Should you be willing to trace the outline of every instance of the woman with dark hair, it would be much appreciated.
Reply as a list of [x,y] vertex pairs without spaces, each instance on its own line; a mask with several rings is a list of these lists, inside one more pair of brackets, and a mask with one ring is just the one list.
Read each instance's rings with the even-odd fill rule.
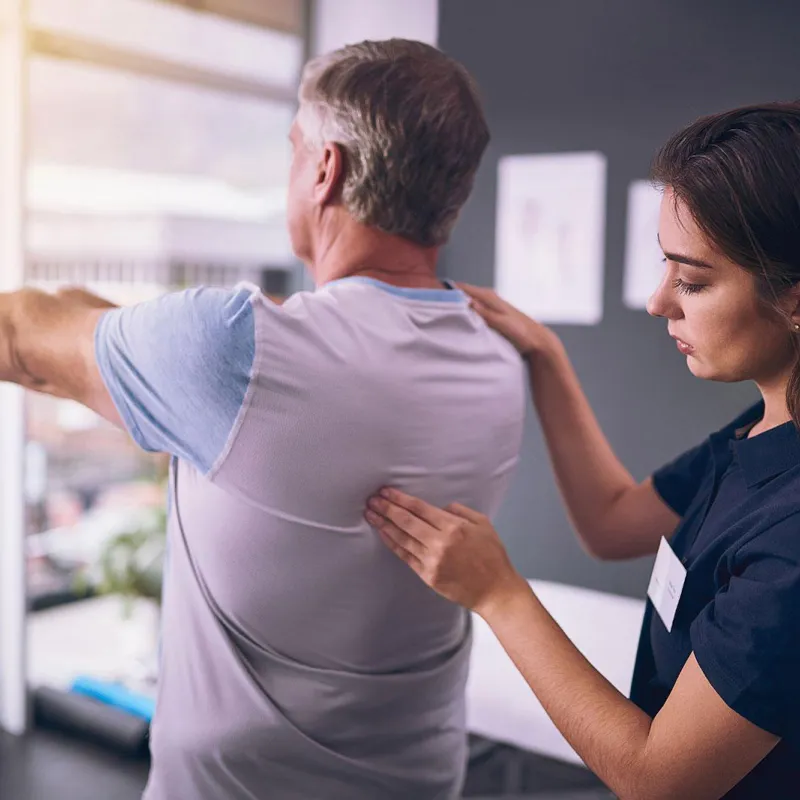
[[674,136],[656,157],[652,178],[664,188],[658,235],[666,262],[664,279],[648,304],[649,314],[667,319],[667,327],[694,376],[717,381],[755,381],[763,401],[638,485],[614,454],[599,427],[557,336],[484,288],[465,287],[485,321],[515,344],[529,367],[532,392],[562,496],[584,548],[603,560],[657,554],[629,701],[580,655],[512,566],[490,520],[457,503],[443,510],[389,488],[370,500],[367,517],[389,547],[439,593],[479,613],[491,627],[560,731],[592,770],[622,798],[800,798],[800,102],[743,108],[701,119]]

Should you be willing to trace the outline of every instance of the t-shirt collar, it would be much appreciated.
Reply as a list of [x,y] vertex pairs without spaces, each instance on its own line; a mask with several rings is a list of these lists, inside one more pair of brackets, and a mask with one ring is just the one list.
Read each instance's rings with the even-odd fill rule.
[[321,288],[326,288],[347,283],[354,284],[371,285],[388,293],[405,299],[438,302],[463,303],[467,299],[465,294],[450,279],[442,279],[442,283],[447,287],[442,289],[426,288],[399,287],[368,276],[349,276],[328,282]]

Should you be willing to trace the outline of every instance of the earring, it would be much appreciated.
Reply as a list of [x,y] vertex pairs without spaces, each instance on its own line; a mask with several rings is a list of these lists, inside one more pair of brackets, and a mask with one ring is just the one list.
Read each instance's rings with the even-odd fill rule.
[[796,323],[793,326],[793,330],[796,332],[800,332],[800,324]]

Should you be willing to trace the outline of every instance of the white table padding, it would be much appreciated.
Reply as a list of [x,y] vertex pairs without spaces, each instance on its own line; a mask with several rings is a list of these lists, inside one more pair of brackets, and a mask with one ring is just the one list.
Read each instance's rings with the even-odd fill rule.
[[[474,614],[474,643],[467,692],[467,725],[471,732],[534,752],[573,763],[583,763],[556,728],[485,622]],[[542,603],[585,657],[618,689],[628,696],[645,604],[643,600],[546,581],[532,580],[531,585]]]

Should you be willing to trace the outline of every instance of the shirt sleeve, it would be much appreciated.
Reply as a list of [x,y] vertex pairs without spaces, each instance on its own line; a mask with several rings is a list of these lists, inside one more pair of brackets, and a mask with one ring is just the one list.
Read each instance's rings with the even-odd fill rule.
[[101,317],[95,336],[96,359],[104,382],[129,433],[144,450],[166,452],[189,461],[204,474],[208,473],[225,449],[248,390],[255,356],[254,316],[251,299],[256,288],[242,285],[234,289],[200,288],[165,295],[153,301],[109,311]]
[[708,439],[701,444],[688,451],[655,472],[652,476],[653,485],[659,495],[670,508],[680,516],[684,516],[695,498],[709,469],[712,456],[711,446]]
[[733,559],[731,580],[693,622],[690,633],[694,653],[705,676],[729,707],[762,729],[797,743],[800,737],[800,588],[800,514],[794,514],[741,547]]

